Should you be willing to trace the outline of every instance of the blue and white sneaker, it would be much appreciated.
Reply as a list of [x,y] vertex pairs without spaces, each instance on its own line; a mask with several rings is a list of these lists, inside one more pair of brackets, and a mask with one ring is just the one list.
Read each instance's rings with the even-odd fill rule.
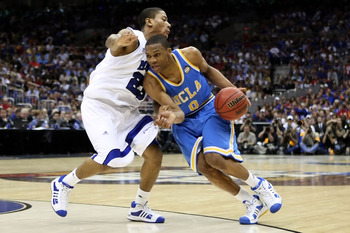
[[251,189],[257,193],[261,201],[265,203],[270,211],[271,213],[275,213],[281,209],[282,205],[282,200],[278,193],[275,191],[271,183],[270,183],[266,180],[260,177],[258,177],[260,180],[259,184],[255,187]]
[[262,202],[260,201],[258,196],[256,195],[252,195],[255,197],[250,201],[247,200],[243,202],[245,205],[247,209],[247,210],[246,214],[239,219],[240,224],[255,224],[258,222],[258,218],[265,214],[268,210],[267,206]]
[[53,209],[59,216],[64,217],[67,215],[67,211],[68,199],[70,192],[74,187],[70,186],[62,181],[65,176],[66,175],[64,175],[60,177],[55,179],[51,182],[51,190],[52,194],[51,201],[51,205]]
[[150,223],[164,223],[165,219],[165,218],[160,215],[155,213],[147,206],[147,201],[146,204],[144,206],[133,201],[131,204],[131,208],[129,210],[127,218],[132,221],[140,221]]

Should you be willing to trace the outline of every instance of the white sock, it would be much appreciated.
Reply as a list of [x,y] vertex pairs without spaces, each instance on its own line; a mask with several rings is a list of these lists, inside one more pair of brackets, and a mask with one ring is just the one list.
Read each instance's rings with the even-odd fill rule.
[[140,189],[140,188],[139,186],[136,197],[135,202],[142,205],[145,205],[148,200],[149,196],[150,196],[150,192],[146,192]]
[[249,176],[247,180],[244,182],[247,184],[251,187],[253,188],[257,186],[259,184],[260,180],[261,179],[259,179],[253,174],[249,171],[247,172],[249,172]]
[[244,201],[249,200],[249,201],[253,199],[253,196],[249,193],[242,187],[240,187],[240,189],[236,196],[235,197],[240,201],[243,203]]
[[77,176],[76,173],[76,169],[73,170],[73,171],[64,177],[62,181],[71,186],[75,186],[77,183],[81,181]]

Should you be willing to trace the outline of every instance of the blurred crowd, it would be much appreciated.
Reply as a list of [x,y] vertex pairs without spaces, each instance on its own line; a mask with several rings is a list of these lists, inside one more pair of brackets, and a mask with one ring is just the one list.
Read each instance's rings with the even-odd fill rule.
[[254,113],[247,113],[245,117],[236,122],[242,124],[240,130],[237,141],[241,151],[248,153],[267,154],[350,154],[350,142],[349,138],[350,128],[350,80],[343,81],[344,89],[333,91],[328,85],[322,85],[318,93],[313,93],[311,89],[303,96],[287,98],[276,96],[272,104],[266,103],[262,106],[258,106]]
[[[169,39],[173,49],[191,45],[199,48],[210,65],[220,70],[233,83],[239,87],[245,87],[247,96],[253,101],[273,94],[276,89],[287,89],[309,88],[317,84],[323,86],[318,93],[309,92],[302,96],[287,97],[277,96],[273,103],[267,103],[236,122],[242,124],[241,132],[252,140],[254,134],[258,143],[242,141],[239,145],[253,153],[311,153],[346,153],[347,144],[350,102],[350,9],[347,5],[337,5],[331,8],[324,6],[265,7],[240,9],[235,7],[229,14],[225,8],[217,9],[201,5],[197,14],[190,11],[170,11],[165,7],[173,28]],[[40,129],[45,128],[60,129],[84,129],[81,119],[80,106],[83,96],[83,92],[89,83],[89,75],[104,57],[106,49],[103,45],[106,37],[111,33],[111,29],[116,30],[129,26],[136,28],[136,13],[128,14],[121,5],[110,5],[104,4],[92,4],[83,9],[75,7],[65,7],[32,9],[28,8],[0,9],[0,105],[1,111],[0,128]],[[244,15],[254,16],[248,26],[239,31],[225,33],[224,29],[239,21],[244,22]],[[79,33],[91,29],[95,30],[87,40],[82,40]],[[258,128],[253,122],[271,123],[270,127]],[[276,69],[282,66],[288,67],[288,73],[277,73]],[[132,1],[133,9],[143,9],[142,5]],[[108,28],[107,33],[98,33],[99,28]],[[105,17],[107,11],[119,17]],[[195,1],[191,3],[187,1],[186,5],[191,9],[191,4],[201,4]],[[320,122],[326,127],[319,131],[317,126]],[[231,37],[228,41],[221,37]],[[213,92],[218,89],[213,85]],[[313,140],[309,137],[311,131]]]

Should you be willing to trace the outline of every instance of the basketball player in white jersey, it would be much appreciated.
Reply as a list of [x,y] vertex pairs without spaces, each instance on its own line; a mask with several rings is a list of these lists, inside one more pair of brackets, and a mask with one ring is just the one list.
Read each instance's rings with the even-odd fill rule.
[[160,8],[147,8],[140,13],[138,20],[142,32],[128,28],[122,30],[117,34],[110,35],[106,41],[107,51],[105,57],[91,74],[89,84],[84,93],[84,97],[81,107],[84,125],[88,136],[96,152],[93,156],[88,159],[70,173],[55,179],[51,184],[52,196],[51,205],[55,212],[63,218],[67,215],[68,196],[73,187],[81,180],[99,173],[110,168],[126,166],[132,162],[135,153],[143,157],[144,161],[141,171],[141,179],[136,198],[132,203],[128,215],[128,220],[158,223],[163,223],[166,219],[148,208],[147,203],[150,192],[158,176],[161,167],[162,153],[155,141],[158,130],[150,116],[139,113],[138,108],[140,104],[144,99],[146,94],[142,86],[143,78],[148,68],[147,60],[144,52],[146,40],[153,35],[160,34],[168,37],[171,26],[168,22],[167,14]]

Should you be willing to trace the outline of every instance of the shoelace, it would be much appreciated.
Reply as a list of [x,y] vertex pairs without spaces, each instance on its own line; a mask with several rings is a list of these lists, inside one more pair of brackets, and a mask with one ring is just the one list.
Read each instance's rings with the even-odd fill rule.
[[71,189],[72,188],[69,188],[62,184],[62,192],[60,196],[60,202],[64,204],[66,206],[68,202],[68,197],[70,193]]
[[266,201],[270,203],[272,202],[273,203],[275,199],[273,198],[275,198],[275,194],[277,194],[275,190],[270,186],[267,187],[263,186],[262,187],[262,192],[263,193],[259,194],[264,196],[264,200],[266,203]]

